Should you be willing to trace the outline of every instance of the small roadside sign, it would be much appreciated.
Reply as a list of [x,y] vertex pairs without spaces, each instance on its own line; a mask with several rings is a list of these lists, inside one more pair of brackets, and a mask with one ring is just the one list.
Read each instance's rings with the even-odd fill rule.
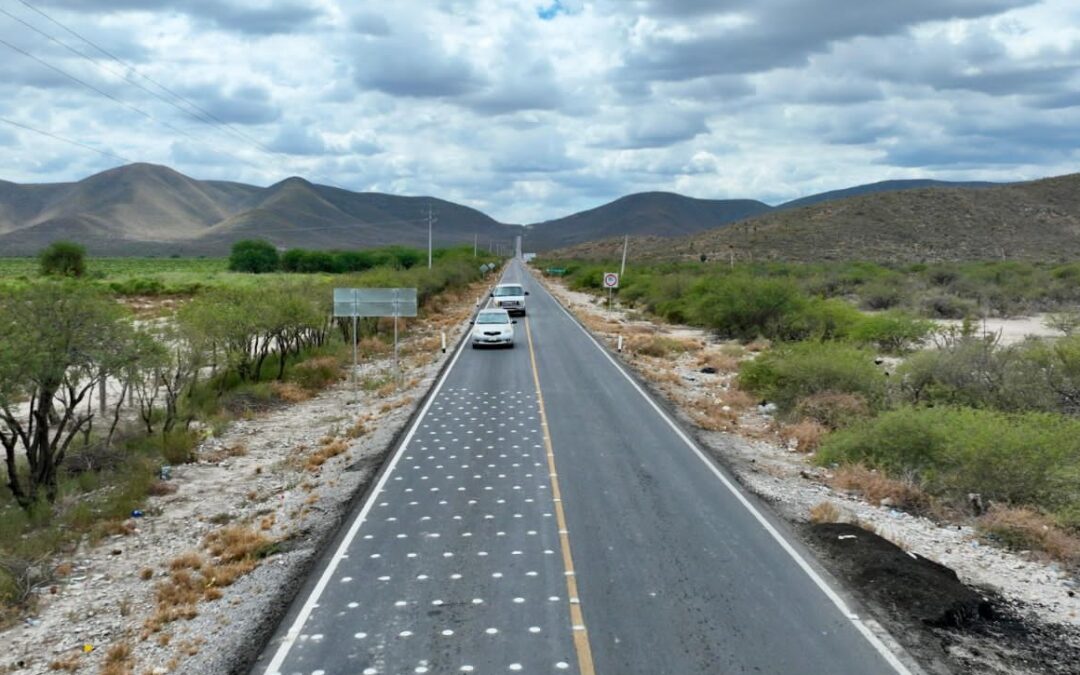
[[619,287],[619,274],[613,272],[609,272],[604,274],[603,279],[603,287],[611,289]]

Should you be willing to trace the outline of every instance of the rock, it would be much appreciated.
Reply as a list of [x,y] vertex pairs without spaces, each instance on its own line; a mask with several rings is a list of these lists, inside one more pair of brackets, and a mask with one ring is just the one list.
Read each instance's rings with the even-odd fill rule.
[[700,372],[706,374],[717,374],[717,369],[711,366],[706,366],[702,368],[701,367]]

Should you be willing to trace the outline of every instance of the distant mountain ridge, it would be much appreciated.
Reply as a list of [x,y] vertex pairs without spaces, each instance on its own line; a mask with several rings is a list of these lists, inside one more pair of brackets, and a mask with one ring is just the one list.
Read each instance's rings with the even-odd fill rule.
[[[149,164],[133,164],[111,169],[77,182],[23,185],[0,180],[0,255],[33,255],[53,241],[65,238],[83,243],[94,255],[224,255],[238,239],[263,238],[282,248],[300,247],[324,249],[358,248],[391,244],[427,245],[427,209],[435,211],[434,240],[437,246],[496,242],[508,250],[514,236],[522,233],[526,252],[579,246],[589,250],[590,243],[626,235],[663,240],[667,249],[682,238],[716,232],[739,223],[760,223],[762,229],[813,206],[843,204],[875,195],[908,195],[930,188],[973,193],[1005,187],[987,183],[949,183],[925,180],[887,181],[804,197],[776,207],[751,199],[700,199],[668,192],[645,192],[628,195],[591,209],[524,227],[501,223],[478,210],[436,198],[353,192],[292,177],[265,188],[229,181],[195,180],[167,167]],[[901,229],[915,224],[897,222]]]
[[284,248],[356,248],[392,244],[427,245],[427,208],[437,213],[438,223],[433,229],[436,246],[471,243],[477,238],[482,246],[495,239],[506,246],[522,228],[501,223],[474,209],[431,197],[405,197],[376,193],[360,193],[314,184],[296,176],[265,188],[226,181],[198,181],[162,165],[134,164],[105,171],[78,182],[26,186],[0,180],[0,255],[32,255],[59,238],[82,242],[93,255],[224,255],[235,240],[258,237]]
[[[971,189],[937,187],[875,192],[793,208],[779,209],[722,227],[678,238],[640,237],[629,242],[633,257],[638,260],[730,260],[782,260],[803,262],[857,259],[896,263],[988,259],[1045,261],[1080,260],[1080,173],[1052,178]],[[614,259],[621,253],[621,238],[583,244],[552,253],[563,258]]]

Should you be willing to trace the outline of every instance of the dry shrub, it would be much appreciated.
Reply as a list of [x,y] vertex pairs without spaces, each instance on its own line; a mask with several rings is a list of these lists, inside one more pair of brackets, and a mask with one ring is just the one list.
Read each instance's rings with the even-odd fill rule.
[[585,326],[591,331],[595,333],[618,333],[623,328],[620,324],[602,319],[588,314],[579,313],[578,317]]
[[374,391],[378,397],[383,398],[387,397],[398,391],[399,386],[397,378],[392,378]]
[[[257,564],[254,560],[242,560],[240,561],[205,566],[201,571],[203,577],[206,581],[207,590],[216,587],[226,587],[232,585],[238,579],[254,570]],[[219,591],[214,598],[208,597],[206,599],[216,599],[221,596]]]
[[841,522],[842,514],[841,509],[831,502],[827,501],[823,501],[813,506],[809,510],[809,521],[815,524],[834,523]]
[[758,399],[746,392],[733,385],[721,393],[718,398],[719,405],[726,405],[735,410],[740,411],[752,408],[757,404]]
[[169,564],[170,570],[180,570],[184,569],[193,570],[199,570],[203,565],[203,557],[198,553],[193,551],[189,551],[173,559]]
[[243,443],[240,443],[225,447],[212,452],[201,455],[202,459],[210,463],[219,463],[229,458],[244,456],[248,455],[248,448]]
[[100,671],[101,675],[133,675],[135,667],[131,646],[127,641],[114,644],[107,652],[104,662]]
[[170,481],[156,480],[148,487],[147,494],[151,496],[165,496],[176,493],[179,489],[178,485]]
[[155,575],[152,568],[147,567],[140,570],[139,575],[140,579],[145,580],[143,581],[149,580]]
[[758,338],[745,345],[746,351],[753,353],[759,353],[767,350],[771,347],[771,343],[769,340],[762,338]]
[[705,399],[697,399],[679,402],[682,407],[687,410],[691,418],[697,426],[709,431],[732,431],[737,425],[738,414],[733,410],[724,410],[722,405],[714,403]]
[[276,519],[275,514],[270,514],[260,520],[260,530],[265,531],[272,529],[275,523]]
[[270,388],[274,396],[282,401],[289,403],[297,403],[306,401],[312,398],[311,392],[307,389],[293,382],[281,382],[275,381],[270,384]]
[[847,465],[837,470],[831,482],[832,486],[837,489],[857,492],[871,504],[891,506],[911,512],[922,513],[929,510],[930,504],[928,496],[917,486],[911,482],[893,479],[877,471],[861,465]]
[[867,401],[863,396],[857,394],[830,392],[826,391],[810,395],[798,401],[794,409],[795,415],[800,418],[807,418],[815,421],[832,431],[849,426],[857,421],[870,417],[871,413],[870,407]]
[[290,380],[304,389],[311,391],[316,391],[324,389],[334,383],[341,380],[343,376],[342,363],[336,356],[320,356],[307,359],[293,366],[289,376]]
[[215,530],[206,536],[204,543],[209,552],[223,562],[232,562],[244,560],[252,560],[258,558],[260,553],[272,544],[271,540],[261,533],[249,527],[241,525],[235,525]]
[[[368,337],[360,340],[357,346],[359,354],[365,357],[382,356],[392,353],[393,349],[392,345],[374,337]],[[392,322],[390,329],[392,331]]]
[[1016,508],[994,504],[977,522],[978,528],[1010,548],[1017,550],[1037,550],[1066,563],[1080,563],[1080,539],[1057,526],[1051,518],[1031,508],[1025,507]]
[[74,570],[74,566],[70,563],[64,562],[66,563],[61,563],[56,566],[53,571],[54,575],[58,577],[66,577],[71,575]]
[[781,438],[789,442],[794,441],[795,450],[804,453],[812,453],[819,447],[822,437],[829,431],[817,421],[809,419],[805,419],[795,424],[783,427],[780,432]]
[[729,373],[737,371],[739,366],[739,361],[736,357],[716,351],[707,351],[698,356],[697,365],[700,367],[709,367],[713,369],[718,373]]
[[658,336],[632,336],[627,340],[629,350],[641,355],[667,359],[677,358],[681,354],[698,350],[702,347],[699,342],[684,338],[678,338],[656,335]]
[[322,467],[329,459],[345,453],[349,449],[346,440],[338,439],[323,445],[311,455],[307,458],[306,467],[309,471],[315,471]]
[[76,672],[81,668],[82,662],[82,657],[81,652],[75,652],[64,657],[53,660],[49,665],[49,670],[56,671]]
[[93,537],[97,539],[113,536],[127,536],[133,534],[137,528],[134,522],[130,520],[111,520],[98,523],[94,528]]

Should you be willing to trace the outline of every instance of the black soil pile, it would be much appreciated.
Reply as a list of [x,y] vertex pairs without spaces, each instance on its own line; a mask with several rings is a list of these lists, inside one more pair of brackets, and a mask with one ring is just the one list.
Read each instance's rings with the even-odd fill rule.
[[817,550],[822,560],[930,673],[1019,673],[1080,674],[1080,630],[1042,623],[1019,607],[1008,603],[993,594],[964,586],[953,570],[921,556],[907,552],[874,533],[850,524],[816,524],[807,527],[808,543]]
[[993,619],[993,608],[988,598],[964,585],[953,570],[916,554],[910,554],[880,536],[851,524],[831,523],[812,526],[811,531],[815,544],[826,551],[839,567],[833,571],[879,606],[934,627],[962,627],[980,619]]

